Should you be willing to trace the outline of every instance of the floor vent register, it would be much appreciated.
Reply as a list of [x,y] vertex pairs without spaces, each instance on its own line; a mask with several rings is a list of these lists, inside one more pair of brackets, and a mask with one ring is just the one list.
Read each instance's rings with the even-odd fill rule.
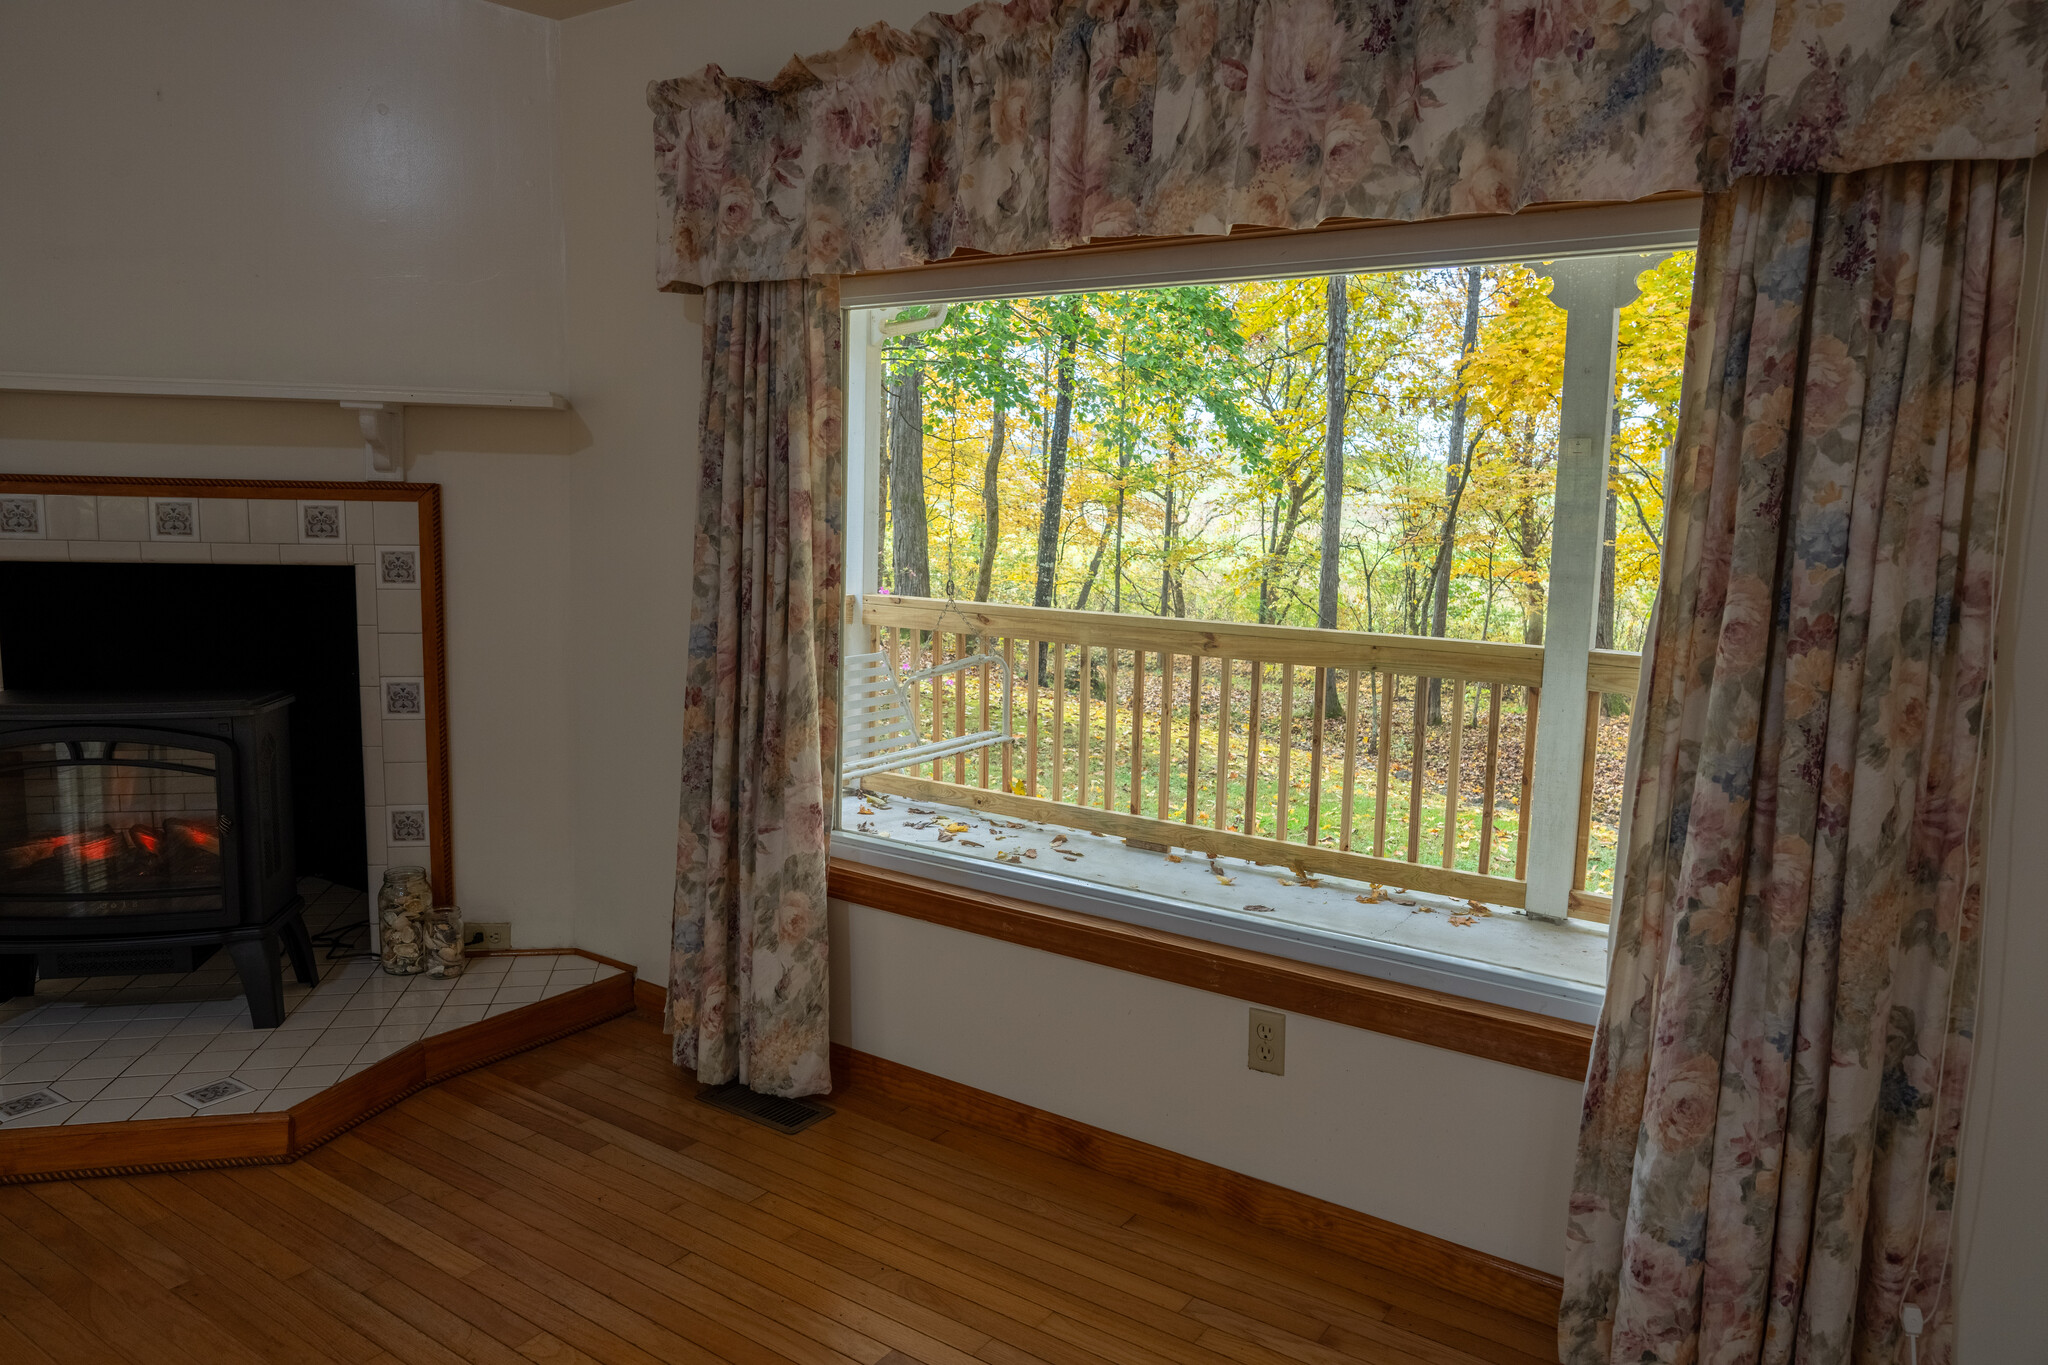
[[828,1106],[806,1099],[785,1098],[757,1093],[737,1083],[705,1088],[696,1096],[700,1101],[755,1121],[785,1134],[796,1134],[836,1112]]

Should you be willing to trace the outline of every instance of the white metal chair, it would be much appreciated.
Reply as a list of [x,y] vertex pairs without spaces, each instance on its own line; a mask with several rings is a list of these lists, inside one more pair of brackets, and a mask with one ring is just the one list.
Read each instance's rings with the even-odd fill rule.
[[[1010,707],[1011,679],[1007,662],[997,655],[981,654],[950,660],[930,668],[898,674],[889,655],[881,653],[851,655],[844,660],[846,679],[842,781],[848,781],[872,774],[898,770],[982,748],[1012,741]],[[990,666],[1001,674],[1002,718],[999,727],[942,739],[924,740],[919,736],[916,714],[906,701],[900,684]]]

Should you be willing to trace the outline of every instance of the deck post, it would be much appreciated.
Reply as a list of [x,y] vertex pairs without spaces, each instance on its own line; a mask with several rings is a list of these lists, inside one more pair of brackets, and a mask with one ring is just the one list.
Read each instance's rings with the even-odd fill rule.
[[1559,453],[1545,629],[1542,695],[1529,808],[1520,813],[1521,836],[1528,846],[1526,912],[1532,917],[1560,921],[1567,918],[1579,843],[1577,827],[1587,712],[1587,672],[1594,636],[1613,411],[1618,311],[1637,296],[1636,277],[1661,257],[1629,255],[1558,260],[1538,270],[1553,280],[1552,301],[1568,313],[1559,424]]

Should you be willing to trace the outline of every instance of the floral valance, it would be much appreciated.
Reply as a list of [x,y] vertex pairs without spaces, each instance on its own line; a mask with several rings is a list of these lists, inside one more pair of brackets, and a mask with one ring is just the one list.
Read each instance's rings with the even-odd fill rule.
[[877,23],[834,52],[793,60],[772,83],[729,78],[719,69],[651,85],[662,208],[659,274],[663,286],[835,274],[927,263],[964,248],[1003,253],[1065,247],[1104,237],[1221,233],[1238,224],[1305,229],[1332,218],[1412,219],[1715,187],[1746,174],[1851,170],[1913,159],[2030,157],[2042,149],[2048,101],[2048,0],[1365,0],[1013,0],[925,18],[907,32]]

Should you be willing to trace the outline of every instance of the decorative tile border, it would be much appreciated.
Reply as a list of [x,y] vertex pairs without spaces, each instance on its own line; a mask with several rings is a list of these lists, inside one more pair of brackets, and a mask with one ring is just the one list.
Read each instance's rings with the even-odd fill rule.
[[148,536],[151,541],[180,541],[197,543],[201,540],[198,501],[192,498],[149,498],[148,503]]
[[[448,851],[446,718],[439,708],[445,668],[438,579],[439,491],[431,485],[345,485],[0,475],[0,560],[351,565],[355,575],[369,874],[372,887],[393,859],[427,865],[441,900],[454,901]],[[426,839],[393,843],[386,792],[408,812],[407,830],[424,825]]]
[[391,806],[386,808],[388,824],[387,840],[391,847],[428,845],[430,832],[428,810],[426,806]]
[[298,538],[301,543],[344,543],[347,538],[346,527],[347,511],[342,502],[303,501],[298,502]]
[[419,677],[385,677],[380,680],[380,698],[383,718],[389,720],[423,719],[425,712],[424,679]]
[[41,539],[45,537],[45,510],[43,496],[34,494],[9,494],[0,497],[0,539]]
[[379,588],[415,588],[419,585],[418,547],[378,546],[376,552],[377,584]]

